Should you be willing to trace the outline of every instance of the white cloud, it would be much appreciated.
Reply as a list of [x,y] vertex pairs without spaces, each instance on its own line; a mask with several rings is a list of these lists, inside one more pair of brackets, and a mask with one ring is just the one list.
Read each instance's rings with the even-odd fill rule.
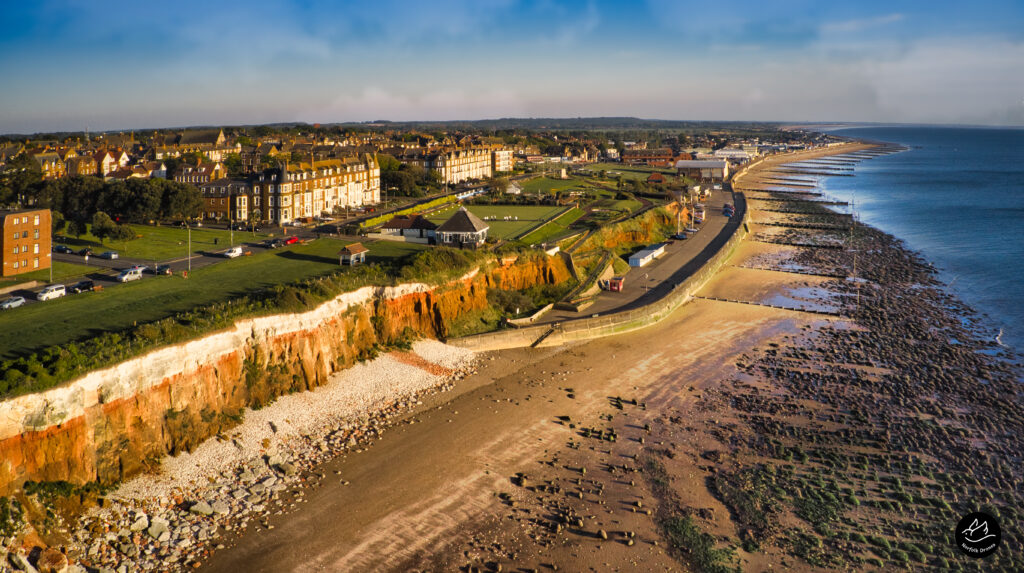
[[524,106],[519,96],[508,89],[477,90],[473,91],[458,88],[421,92],[413,90],[403,93],[395,93],[380,87],[370,86],[357,93],[342,93],[326,106],[302,112],[302,120],[323,122],[346,121],[365,121],[383,119],[398,121],[415,120],[451,120],[508,117],[524,114]]
[[843,33],[858,32],[877,27],[902,21],[905,15],[898,13],[890,14],[871,18],[859,19],[854,19],[837,22],[826,23],[821,26],[821,32],[826,33],[836,32]]

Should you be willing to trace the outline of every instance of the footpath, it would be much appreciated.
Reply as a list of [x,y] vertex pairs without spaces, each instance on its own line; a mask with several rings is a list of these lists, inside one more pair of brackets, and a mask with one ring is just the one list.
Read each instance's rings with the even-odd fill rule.
[[[602,314],[599,308],[591,307],[587,317],[570,318],[521,328],[504,330],[449,340],[448,344],[476,351],[484,351],[514,348],[557,346],[571,341],[591,339],[640,329],[661,321],[679,307],[693,299],[694,295],[709,281],[728,260],[739,244],[749,233],[750,218],[746,197],[739,183],[757,167],[797,161],[803,158],[801,153],[765,157],[751,163],[733,176],[731,186],[736,211],[711,241],[685,263],[674,257],[671,263],[682,264],[678,269],[652,284],[650,276],[646,278],[648,290],[630,304],[618,306],[619,310]],[[809,156],[830,155],[829,151],[817,150]],[[662,265],[660,275],[664,275],[668,265]]]

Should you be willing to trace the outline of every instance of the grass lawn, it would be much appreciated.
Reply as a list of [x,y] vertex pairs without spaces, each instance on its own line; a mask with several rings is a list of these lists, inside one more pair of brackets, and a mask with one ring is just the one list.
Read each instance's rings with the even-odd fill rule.
[[[122,285],[107,285],[102,291],[79,294],[5,311],[0,319],[0,358],[11,358],[21,353],[86,338],[104,331],[118,331],[139,323],[154,321],[197,306],[233,298],[254,290],[333,272],[339,271],[337,251],[348,242],[323,237],[308,244],[284,249],[267,251],[251,256],[229,260],[193,271],[188,279],[147,275],[143,280]],[[399,258],[425,248],[417,244],[380,241],[369,244],[368,262]]]
[[581,209],[573,208],[558,218],[535,230],[521,239],[522,242],[530,245],[543,243],[554,237],[558,236],[566,232],[569,226],[581,217],[584,213]]
[[[97,253],[108,250],[115,250],[122,256],[157,261],[166,261],[185,257],[188,250],[188,230],[177,227],[168,226],[130,225],[140,238],[127,241],[110,241],[102,242],[90,233],[79,237],[63,236],[53,242],[66,244],[76,249],[87,246]],[[225,249],[231,246],[231,232],[226,230],[198,228],[191,231],[191,247],[193,253]],[[268,238],[267,234],[250,232],[234,231],[234,243],[248,242]]]
[[[541,221],[546,220],[563,211],[564,207],[554,206],[486,205],[469,205],[468,210],[491,226],[488,235],[503,239],[508,239],[516,236],[536,225]],[[447,220],[459,208],[455,205],[433,213],[427,218],[435,223],[440,224]],[[518,220],[506,221],[502,219],[506,216],[518,217]]]
[[522,192],[527,193],[547,192],[550,193],[569,190],[578,189],[586,185],[588,185],[585,180],[576,178],[564,179],[553,179],[543,176],[531,179],[531,180],[522,185]]
[[[53,282],[59,282],[65,279],[80,277],[97,270],[96,266],[90,266],[67,263],[60,261],[53,261]],[[49,282],[50,278],[50,269],[42,269],[10,277],[6,277],[0,280],[0,287],[8,286],[33,280]]]
[[[605,170],[607,179],[613,181],[620,176],[625,180],[639,179],[645,181],[649,177],[651,173],[657,172],[675,175],[675,171],[671,169],[659,168],[643,166],[634,166],[617,163],[600,163],[587,166],[587,170],[591,172],[596,176],[599,170]],[[612,174],[613,171],[618,174]]]

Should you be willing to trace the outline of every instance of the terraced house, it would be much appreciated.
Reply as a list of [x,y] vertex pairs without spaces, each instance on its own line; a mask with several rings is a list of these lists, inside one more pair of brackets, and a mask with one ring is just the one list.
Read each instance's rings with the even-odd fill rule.
[[438,149],[421,148],[406,152],[397,157],[401,162],[420,166],[425,169],[437,171],[440,175],[442,183],[455,184],[472,179],[483,179],[491,176],[493,172],[494,160],[492,150],[484,147],[474,147],[472,148]]
[[332,213],[336,208],[357,207],[379,203],[380,197],[380,168],[374,155],[323,160],[310,163],[284,163],[278,167],[265,170],[248,178],[206,182],[198,186],[204,198],[204,217],[219,220],[244,221],[252,220],[286,226],[294,221]]

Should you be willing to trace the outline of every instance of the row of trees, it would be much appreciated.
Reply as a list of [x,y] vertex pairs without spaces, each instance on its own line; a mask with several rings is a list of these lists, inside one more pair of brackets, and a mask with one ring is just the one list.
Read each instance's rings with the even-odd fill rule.
[[414,197],[423,197],[433,190],[441,189],[441,178],[439,173],[433,170],[427,170],[420,166],[401,163],[395,157],[385,154],[378,154],[377,158],[381,171],[381,189],[389,190],[399,195]]
[[101,233],[120,239],[130,231],[120,227],[126,223],[141,223],[164,219],[190,219],[200,215],[203,203],[199,190],[193,185],[161,179],[134,179],[106,182],[91,175],[33,182],[13,191],[18,205],[47,208],[53,211],[54,230],[58,231],[66,226],[69,233],[80,235],[85,233],[89,223],[100,221]]

